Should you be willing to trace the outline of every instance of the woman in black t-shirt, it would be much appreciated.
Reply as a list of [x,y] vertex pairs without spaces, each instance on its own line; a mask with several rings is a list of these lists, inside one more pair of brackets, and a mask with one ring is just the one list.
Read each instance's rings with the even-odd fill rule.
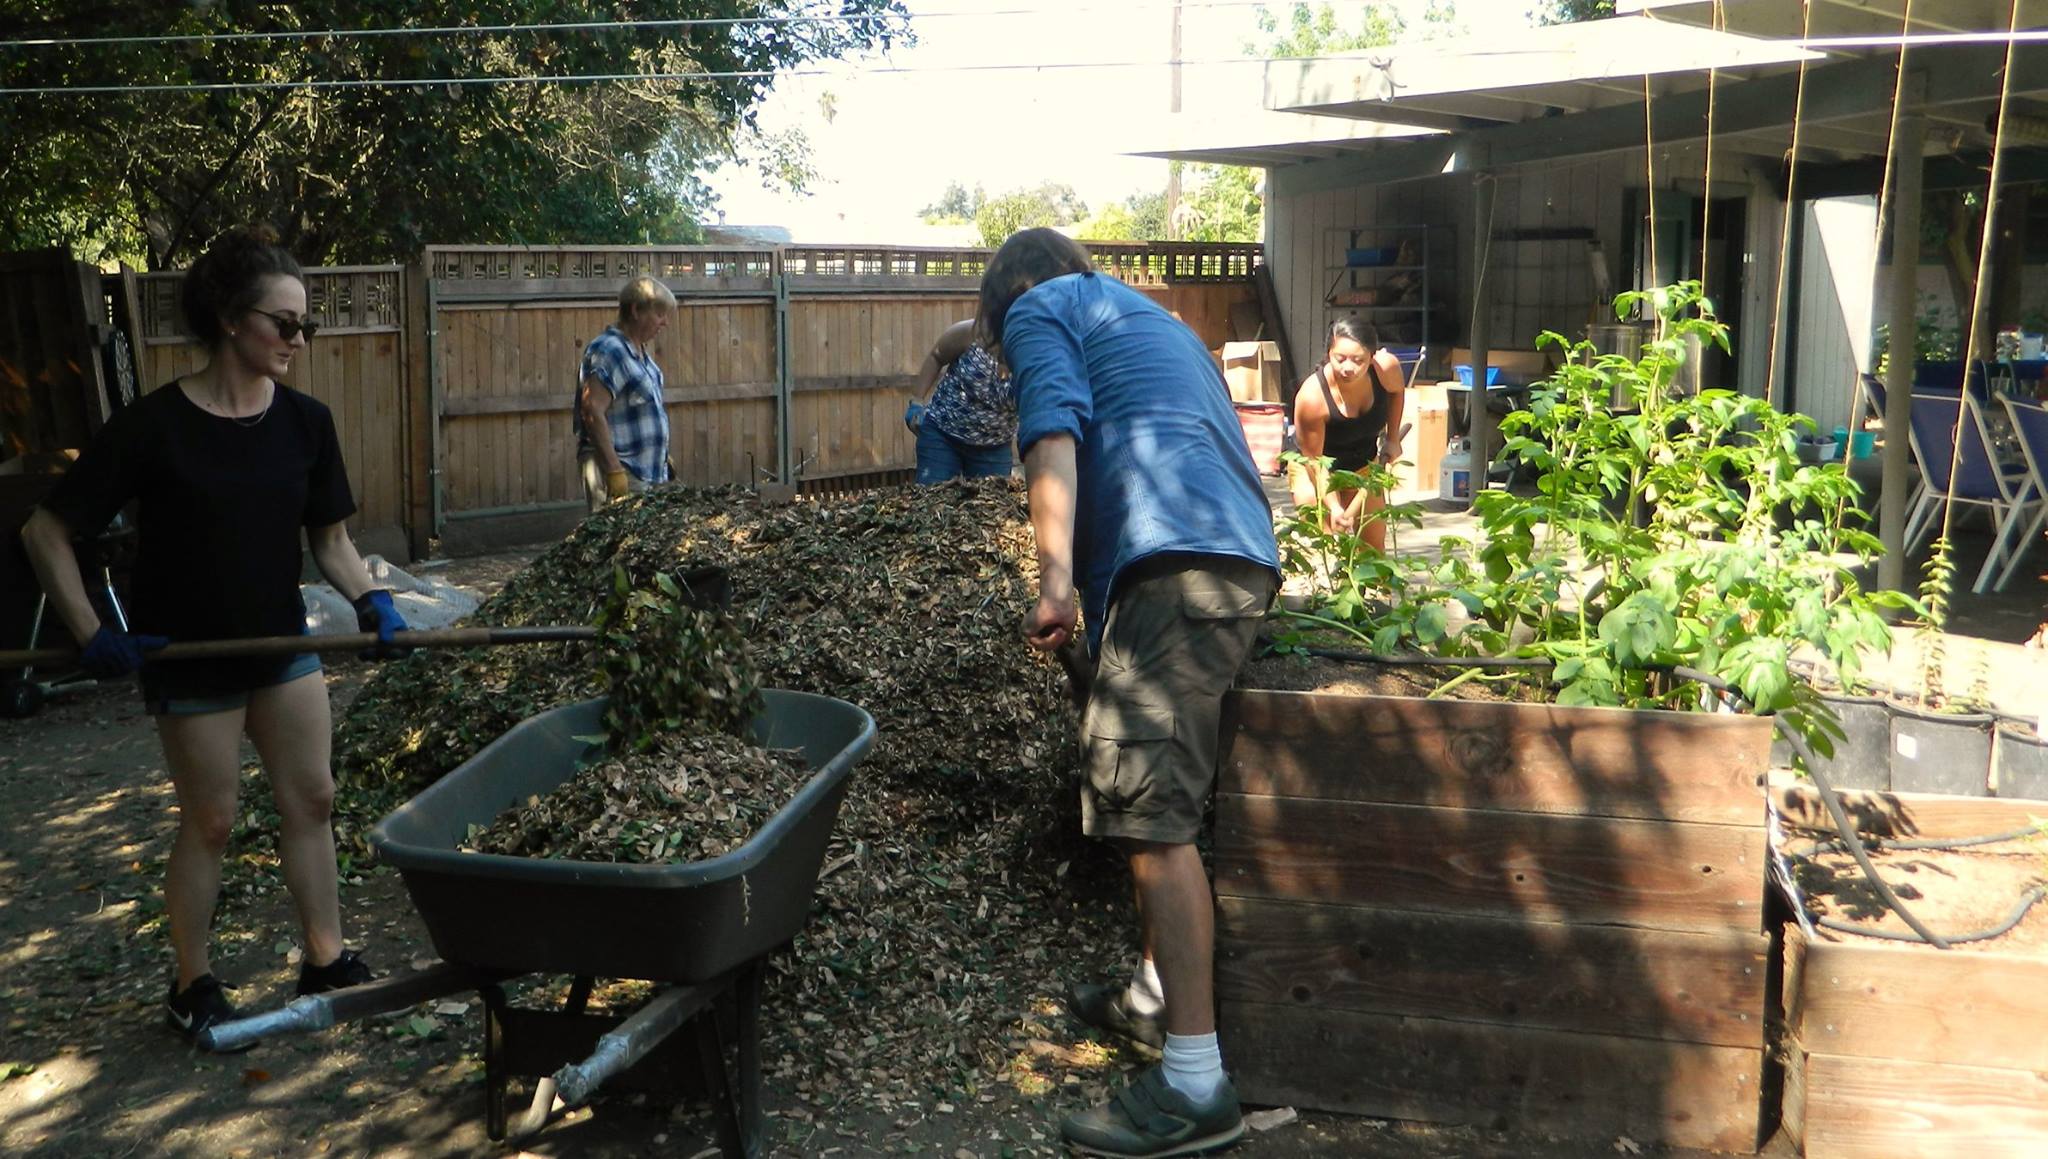
[[[161,661],[145,655],[166,642],[300,634],[305,620],[298,592],[302,533],[322,574],[356,605],[361,628],[380,634],[379,655],[395,655],[390,633],[405,627],[386,591],[376,589],[342,522],[355,510],[329,408],[279,383],[314,333],[300,267],[266,229],[226,233],[191,267],[182,286],[184,321],[212,356],[204,368],[148,394],[115,415],[31,518],[21,534],[51,605],[83,646],[82,666],[104,680],[140,671],[142,695],[155,720],[178,800],[179,828],[168,862],[165,905],[178,970],[167,1000],[167,1022],[189,1038],[236,1015],[209,969],[208,936],[219,888],[220,861],[237,813],[241,737],[250,737],[270,778],[280,821],[279,850],[305,941],[298,993],[316,993],[370,980],[370,970],[343,944],[332,831],[331,710],[317,655],[234,661]],[[132,500],[137,504],[138,548],[127,629],[101,622],[81,583],[71,539],[95,533]]]

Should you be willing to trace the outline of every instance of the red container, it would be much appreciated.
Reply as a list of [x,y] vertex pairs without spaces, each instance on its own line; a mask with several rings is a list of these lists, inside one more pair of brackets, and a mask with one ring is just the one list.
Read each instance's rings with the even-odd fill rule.
[[1277,475],[1281,473],[1281,455],[1284,448],[1286,431],[1285,406],[1277,403],[1237,402],[1235,408],[1256,468],[1263,475]]

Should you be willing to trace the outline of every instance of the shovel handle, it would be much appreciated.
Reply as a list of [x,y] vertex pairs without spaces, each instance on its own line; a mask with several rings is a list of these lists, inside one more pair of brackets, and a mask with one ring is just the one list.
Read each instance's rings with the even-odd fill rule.
[[[377,646],[379,637],[374,632],[267,637],[174,643],[147,653],[151,660],[183,660],[273,657],[304,653],[359,652]],[[395,646],[411,648],[452,648],[588,640],[596,639],[596,629],[584,625],[485,628],[481,627],[398,631],[394,636]],[[0,668],[51,667],[75,663],[79,653],[73,648],[0,650]]]

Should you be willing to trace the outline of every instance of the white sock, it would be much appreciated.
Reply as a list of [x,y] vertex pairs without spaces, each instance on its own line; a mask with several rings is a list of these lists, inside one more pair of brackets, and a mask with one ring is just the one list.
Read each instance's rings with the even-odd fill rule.
[[1165,1037],[1163,1056],[1163,1073],[1167,1084],[1198,1104],[1212,1098],[1225,1079],[1216,1033],[1196,1036],[1183,1036],[1169,1033]]
[[1148,957],[1141,957],[1126,993],[1126,1005],[1134,1013],[1155,1017],[1163,1013],[1165,1007],[1163,991],[1154,961]]

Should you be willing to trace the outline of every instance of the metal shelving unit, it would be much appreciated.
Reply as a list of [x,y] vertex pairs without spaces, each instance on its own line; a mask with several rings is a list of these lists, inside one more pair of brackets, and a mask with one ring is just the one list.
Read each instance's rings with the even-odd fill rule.
[[[1426,346],[1430,344],[1430,231],[1438,227],[1419,225],[1362,226],[1326,228],[1329,247],[1339,259],[1360,248],[1391,248],[1409,261],[1356,265],[1340,262],[1323,267],[1330,279],[1324,294],[1325,322],[1344,314],[1356,314],[1374,324],[1383,342],[1393,345]],[[1348,303],[1337,300],[1341,295],[1394,289],[1395,275],[1414,275],[1412,282],[1399,288],[1400,297],[1392,303]]]

